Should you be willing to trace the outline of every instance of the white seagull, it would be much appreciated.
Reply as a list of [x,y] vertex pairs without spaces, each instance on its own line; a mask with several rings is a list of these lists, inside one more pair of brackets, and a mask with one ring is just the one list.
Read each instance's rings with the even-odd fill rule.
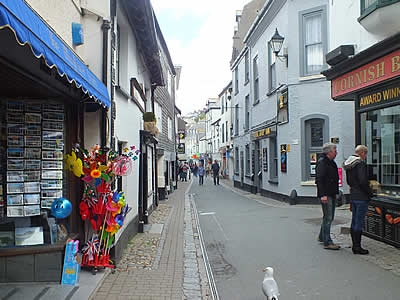
[[273,277],[273,268],[271,267],[267,267],[262,270],[266,273],[265,274],[262,285],[262,289],[264,294],[267,298],[267,300],[278,300],[279,292],[278,286],[276,282]]

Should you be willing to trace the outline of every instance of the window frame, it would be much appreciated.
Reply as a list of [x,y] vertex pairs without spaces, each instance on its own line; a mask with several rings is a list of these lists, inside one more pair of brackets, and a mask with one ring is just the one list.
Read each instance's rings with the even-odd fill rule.
[[245,147],[245,162],[246,160],[245,167],[245,173],[248,177],[250,174],[251,166],[250,149],[250,144],[246,144]]
[[[328,23],[327,22],[327,7],[325,6],[321,6],[299,12],[299,56],[300,76],[310,76],[318,74],[327,67],[325,56],[327,52],[328,41],[327,28]],[[305,18],[309,16],[313,16],[319,14],[321,15],[321,32],[322,40],[321,38],[322,48],[323,63],[321,69],[313,72],[307,72],[307,61],[305,48],[306,48],[305,42],[306,38],[305,33],[306,35],[305,26]]]
[[234,84],[235,92],[234,90],[235,94],[235,95],[239,93],[239,77],[238,66],[237,66],[234,71],[234,75],[235,85]]
[[246,133],[249,129],[250,123],[250,97],[248,93],[245,98],[245,114],[244,127]]
[[400,2],[400,0],[375,0],[375,2],[366,7],[365,4],[365,0],[360,0],[360,16],[358,20],[359,21],[361,20],[370,14],[374,11],[380,8],[394,4]]
[[260,99],[259,80],[259,71],[258,60],[259,58],[257,54],[253,59],[252,61],[253,73],[253,103],[254,105],[258,103],[259,103]]
[[276,87],[277,84],[275,83],[277,82],[276,77],[276,57],[271,48],[271,43],[269,42],[267,43],[268,53],[268,87],[269,91],[273,91]]
[[249,83],[250,79],[250,67],[249,52],[246,52],[245,57],[245,78],[244,85],[247,85]]

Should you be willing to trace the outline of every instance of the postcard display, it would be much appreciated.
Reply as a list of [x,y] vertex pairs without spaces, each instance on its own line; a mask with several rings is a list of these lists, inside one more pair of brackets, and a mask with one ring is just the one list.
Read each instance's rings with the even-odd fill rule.
[[6,126],[7,139],[6,164],[7,168],[6,179],[6,199],[5,203],[7,217],[26,217],[40,215],[42,208],[50,210],[52,202],[56,199],[63,196],[62,188],[63,170],[64,126],[64,105],[57,103],[47,103],[12,101],[7,101]]

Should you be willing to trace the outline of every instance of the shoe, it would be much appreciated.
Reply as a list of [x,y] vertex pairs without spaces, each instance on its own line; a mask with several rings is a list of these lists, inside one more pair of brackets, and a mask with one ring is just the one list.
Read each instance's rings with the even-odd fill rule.
[[325,244],[324,249],[331,250],[339,250],[340,248],[340,246],[335,244],[328,244],[330,245],[326,245]]
[[323,243],[323,242],[319,236],[317,239],[317,240],[319,243]]

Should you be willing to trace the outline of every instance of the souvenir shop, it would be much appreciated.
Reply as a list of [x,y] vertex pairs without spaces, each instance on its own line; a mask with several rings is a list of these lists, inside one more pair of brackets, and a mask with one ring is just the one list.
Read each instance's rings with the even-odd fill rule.
[[[59,37],[22,1],[1,1],[0,6],[0,196],[0,282],[60,281],[66,238],[79,239],[84,231],[82,219],[77,208],[82,195],[83,182],[66,170],[64,160],[65,154],[70,153],[73,143],[82,142],[84,123],[84,110],[87,105],[97,105],[102,109],[108,108],[110,103],[107,89],[103,84]],[[54,199],[68,199],[57,217],[51,209]],[[63,208],[70,211],[63,216]]]
[[[369,204],[369,208],[365,222],[364,234],[370,237],[400,248],[400,34],[396,34],[349,58],[333,66],[323,74],[331,81],[331,90],[332,98],[337,101],[354,101],[355,107],[355,131],[356,139],[354,145],[363,144],[368,147],[367,163],[368,167],[370,184],[375,194]],[[326,56],[332,57],[336,54],[339,59],[347,46],[340,46],[344,49],[336,49]]]

